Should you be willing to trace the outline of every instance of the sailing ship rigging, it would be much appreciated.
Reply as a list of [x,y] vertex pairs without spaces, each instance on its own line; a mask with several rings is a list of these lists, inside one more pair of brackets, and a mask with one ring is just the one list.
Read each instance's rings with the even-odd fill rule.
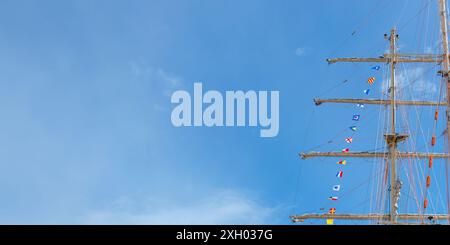
[[[445,137],[441,137],[443,144],[450,142],[450,90],[448,32],[447,13],[447,0],[437,0],[439,12],[441,54],[407,54],[399,52],[398,43],[399,35],[396,28],[392,28],[389,34],[384,35],[389,44],[388,52],[378,57],[362,58],[331,58],[327,59],[328,64],[343,63],[362,63],[377,64],[371,69],[380,70],[381,65],[386,65],[387,77],[387,98],[377,99],[360,98],[328,99],[317,98],[313,100],[317,107],[326,103],[355,104],[359,107],[377,105],[387,108],[387,128],[383,135],[385,150],[355,152],[346,147],[343,151],[323,152],[302,152],[298,154],[304,160],[318,157],[335,158],[341,159],[338,164],[342,166],[347,164],[347,159],[360,158],[375,158],[384,163],[383,167],[384,183],[379,189],[388,197],[379,201],[379,206],[385,206],[379,212],[362,214],[346,213],[341,213],[335,207],[323,208],[324,212],[320,213],[308,213],[300,215],[292,215],[291,220],[296,223],[311,219],[316,220],[327,220],[326,224],[333,224],[335,220],[371,221],[377,224],[441,224],[450,223],[449,210],[450,206],[448,194],[449,185],[447,174],[445,183],[447,192],[447,210],[443,213],[437,213],[430,211],[430,202],[428,190],[432,183],[431,178],[434,164],[441,163],[448,167],[449,161],[448,145],[445,152],[434,152],[445,148],[443,147],[437,148],[437,126],[439,120],[445,120]],[[436,100],[410,99],[400,99],[397,69],[404,64],[425,64],[423,63],[433,64],[441,68],[438,72],[441,91]],[[405,151],[399,146],[411,140],[411,135],[399,128],[399,107],[427,107],[433,110],[432,132],[426,151],[419,151],[415,150]],[[423,172],[424,179],[419,184],[425,185],[418,191],[422,194],[417,199],[418,212],[400,212],[399,205],[404,180],[399,172],[399,161],[408,161],[418,164],[426,163],[426,168]],[[372,86],[378,80],[372,76],[367,79],[367,85]],[[348,137],[344,139],[348,144],[353,142],[353,137]],[[335,177],[342,178],[344,173],[340,170]],[[338,196],[330,196],[329,200],[338,201]],[[352,119],[359,122],[360,115],[356,114]],[[353,131],[357,131],[357,126],[353,125],[348,128]],[[332,190],[339,191],[341,185],[335,185]],[[365,89],[364,94],[368,95],[371,89]],[[405,181],[412,181],[410,178]]]

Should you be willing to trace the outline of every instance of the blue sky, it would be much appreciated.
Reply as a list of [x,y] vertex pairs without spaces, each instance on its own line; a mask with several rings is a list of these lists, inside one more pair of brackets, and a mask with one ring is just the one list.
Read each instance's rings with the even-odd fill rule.
[[[337,159],[300,160],[297,154],[337,136],[343,139],[352,132],[342,131],[352,124],[351,115],[361,113],[360,129],[351,150],[372,150],[383,125],[377,123],[382,113],[375,107],[367,107],[363,111],[351,105],[326,105],[316,108],[312,102],[314,97],[361,97],[368,76],[377,76],[371,97],[382,97],[383,70],[377,73],[370,69],[372,64],[341,64],[328,66],[324,59],[333,56],[379,56],[388,48],[383,36],[393,26],[400,27],[400,49],[410,52],[439,51],[436,6],[434,2],[420,12],[424,5],[421,1],[262,1],[185,1],[181,0],[159,1],[101,1],[73,0],[59,1],[5,0],[0,3],[0,169],[0,223],[25,224],[270,224],[290,224],[289,215],[335,206],[342,212],[370,212],[371,208],[368,200],[375,184],[365,179],[377,172],[379,162],[356,160],[346,167],[342,190],[357,189],[343,196],[338,204],[327,201],[332,185],[336,184]],[[192,92],[194,82],[203,82],[203,90],[280,90],[280,132],[276,138],[259,138],[259,128],[245,127],[195,127],[174,128],[170,121],[171,110],[170,95],[181,88]],[[425,74],[426,65],[422,70],[418,66],[402,67],[399,73],[405,75],[418,74],[420,81],[407,96],[436,98],[437,90],[431,83],[439,81],[434,74]],[[338,140],[331,144],[325,144],[320,150],[340,150],[347,146]],[[432,110],[426,109],[419,115],[431,122]],[[351,81],[343,85],[338,85],[345,80]],[[443,210],[437,205],[435,212]]]

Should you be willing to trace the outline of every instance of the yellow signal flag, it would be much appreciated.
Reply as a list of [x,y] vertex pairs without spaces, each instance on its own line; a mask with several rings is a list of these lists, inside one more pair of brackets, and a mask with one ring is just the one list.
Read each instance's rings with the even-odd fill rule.
[[334,223],[334,219],[327,219],[326,222],[327,225],[333,225]]
[[338,162],[337,163],[341,165],[346,165],[347,161],[346,163],[346,160],[342,160]]

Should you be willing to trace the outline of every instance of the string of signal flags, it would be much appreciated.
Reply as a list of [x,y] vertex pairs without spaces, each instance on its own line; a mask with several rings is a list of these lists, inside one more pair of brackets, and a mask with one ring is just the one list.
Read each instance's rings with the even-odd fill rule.
[[[343,166],[347,165],[347,160],[341,160],[337,162],[340,168],[335,176],[342,181],[344,175]],[[359,122],[361,118],[361,114],[354,114],[351,119],[356,123]],[[341,189],[341,184],[337,184],[332,187],[332,191],[337,194]],[[367,79],[367,84],[370,86],[374,85],[376,78],[373,76]],[[345,138],[344,141],[348,144],[352,144],[354,140],[353,135]],[[331,195],[328,199],[332,201],[338,201],[339,199],[338,195]],[[358,129],[357,125],[353,125],[348,128],[355,134]],[[328,209],[328,213],[332,215],[336,213],[336,207],[332,207]],[[370,94],[370,87],[363,90],[363,94],[367,96]],[[326,222],[327,225],[334,225],[334,219],[327,219]],[[378,72],[381,68],[381,66],[374,66],[370,69]],[[346,148],[342,149],[343,154],[350,152],[350,148]],[[356,106],[361,109],[365,107],[364,104],[357,104]]]

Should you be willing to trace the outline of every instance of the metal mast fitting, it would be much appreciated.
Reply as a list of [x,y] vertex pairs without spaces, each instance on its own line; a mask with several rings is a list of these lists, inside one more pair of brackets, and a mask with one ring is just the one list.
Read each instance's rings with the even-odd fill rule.
[[[447,132],[450,132],[450,97],[449,56],[447,32],[446,0],[439,0],[439,5],[441,20],[441,30],[443,41],[443,55],[427,54],[398,54],[396,48],[396,43],[398,36],[395,28],[391,30],[390,35],[385,35],[390,42],[390,53],[381,56],[377,58],[335,58],[327,59],[328,64],[333,64],[339,62],[377,62],[388,63],[390,66],[390,94],[388,100],[370,99],[314,99],[315,105],[320,105],[323,103],[341,103],[364,104],[370,104],[390,106],[390,132],[384,136],[388,147],[388,152],[316,152],[300,153],[299,155],[302,159],[306,159],[316,157],[344,157],[367,158],[384,158],[389,162],[390,184],[390,206],[388,214],[369,214],[365,215],[353,214],[308,214],[291,216],[292,222],[301,222],[307,219],[332,219],[355,220],[378,220],[383,223],[390,224],[398,224],[398,220],[422,220],[425,216],[429,221],[450,219],[449,215],[439,214],[432,215],[424,214],[398,214],[398,203],[402,182],[397,178],[396,163],[396,158],[449,158],[449,154],[443,153],[398,152],[397,147],[399,143],[407,139],[408,135],[404,135],[396,133],[396,108],[398,105],[413,106],[447,106]],[[396,98],[395,68],[397,63],[419,63],[422,62],[434,63],[443,65],[441,73],[447,80],[447,99],[446,103],[427,101],[397,101]],[[450,134],[448,134],[449,140],[450,143]]]

